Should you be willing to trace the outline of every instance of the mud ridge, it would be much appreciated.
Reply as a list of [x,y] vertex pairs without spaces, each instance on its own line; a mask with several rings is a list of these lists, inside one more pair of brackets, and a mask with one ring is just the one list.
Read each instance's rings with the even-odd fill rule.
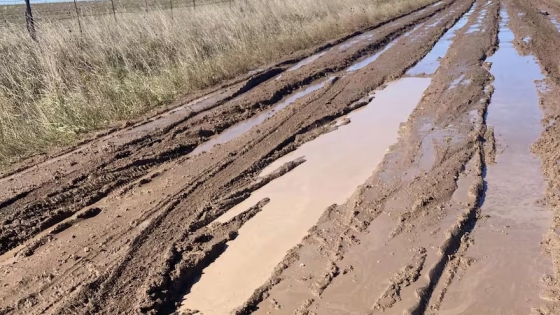
[[419,301],[417,305],[410,309],[409,313],[413,315],[418,315],[425,314],[435,289],[443,274],[448,264],[461,247],[466,241],[465,239],[471,231],[475,228],[480,212],[480,207],[484,199],[485,185],[483,179],[483,171],[484,165],[482,149],[479,146],[478,153],[474,156],[478,172],[478,178],[472,185],[469,190],[469,195],[473,201],[473,206],[466,210],[455,225],[446,232],[447,238],[441,246],[439,250],[440,258],[428,272],[429,281],[426,286],[417,291]]
[[412,257],[411,262],[390,278],[390,284],[376,302],[373,307],[374,310],[386,311],[384,310],[390,308],[397,302],[401,300],[400,292],[402,287],[408,286],[419,278],[425,262],[427,255],[425,248],[416,249],[416,254]]

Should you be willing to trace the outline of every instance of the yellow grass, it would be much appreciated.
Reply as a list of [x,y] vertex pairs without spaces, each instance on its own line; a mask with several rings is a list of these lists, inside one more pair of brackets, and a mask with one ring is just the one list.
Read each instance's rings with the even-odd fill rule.
[[45,150],[52,146],[71,143],[83,133],[104,126],[113,121],[134,117],[156,106],[168,103],[180,95],[215,84],[277,59],[288,53],[313,46],[325,41],[393,17],[434,1],[430,0],[236,0],[231,7],[227,4],[202,6],[195,10],[189,9],[174,10],[174,21],[168,11],[119,15],[117,23],[111,15],[94,19],[82,20],[84,34],[77,32],[76,20],[38,25],[39,44],[31,41],[22,25],[2,29],[0,35],[0,165]]

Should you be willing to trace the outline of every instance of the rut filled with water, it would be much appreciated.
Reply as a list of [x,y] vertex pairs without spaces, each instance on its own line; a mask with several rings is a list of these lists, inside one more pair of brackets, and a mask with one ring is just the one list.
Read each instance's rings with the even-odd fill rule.
[[[307,161],[287,174],[252,194],[250,198],[230,210],[220,221],[225,221],[255,204],[264,198],[270,198],[270,203],[265,206],[260,214],[243,226],[237,239],[229,243],[225,253],[206,269],[199,282],[195,284],[183,303],[183,307],[198,310],[207,315],[227,314],[248,299],[255,289],[267,280],[274,268],[283,258],[287,251],[299,242],[306,234],[308,229],[315,224],[326,208],[335,203],[343,203],[361,183],[365,181],[382,159],[390,145],[396,141],[400,124],[406,120],[420,99],[431,80],[424,78],[407,78],[389,84],[385,89],[375,93],[375,99],[367,106],[348,115],[351,123],[308,143],[272,164],[263,172],[267,173],[286,162],[302,157]],[[401,93],[405,89],[409,93]]]
[[493,128],[496,144],[496,162],[486,161],[485,193],[480,213],[488,219],[478,221],[472,236],[475,244],[467,253],[478,261],[467,272],[467,277],[450,287],[439,314],[457,314],[463,311],[474,313],[512,314],[522,310],[528,314],[540,301],[541,284],[539,279],[551,268],[549,258],[543,254],[540,245],[543,235],[550,224],[551,214],[540,201],[544,196],[545,182],[541,173],[540,161],[531,151],[531,146],[538,138],[542,130],[539,102],[535,80],[543,79],[540,69],[533,56],[521,56],[513,45],[514,35],[508,26],[508,14],[502,7],[499,35],[499,48],[489,60],[492,64],[490,72],[494,77],[493,85],[495,89],[488,110],[486,121],[489,128]]

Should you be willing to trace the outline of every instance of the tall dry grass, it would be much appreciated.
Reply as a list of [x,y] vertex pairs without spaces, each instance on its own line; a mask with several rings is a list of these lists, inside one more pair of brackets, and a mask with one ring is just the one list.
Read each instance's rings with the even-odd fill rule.
[[233,4],[201,6],[196,9],[173,10],[174,20],[170,18],[169,12],[158,12],[121,15],[116,23],[112,16],[83,20],[83,36],[77,32],[76,20],[38,25],[38,43],[31,41],[24,28],[18,25],[0,31],[0,164],[62,144],[72,143],[82,133],[101,127],[113,121],[130,118],[158,105],[168,103],[181,94],[209,86],[279,58],[287,53],[310,47],[324,41],[393,17],[435,0],[235,0]]

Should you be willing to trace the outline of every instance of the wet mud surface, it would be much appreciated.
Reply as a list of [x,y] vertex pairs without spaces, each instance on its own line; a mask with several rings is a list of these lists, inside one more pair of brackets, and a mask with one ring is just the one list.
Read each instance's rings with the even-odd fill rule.
[[102,132],[78,146],[22,162],[3,172],[0,182],[0,314],[291,314],[560,314],[560,125],[560,31],[560,5],[552,0],[444,0],[310,51],[302,53],[212,89],[178,100],[170,109]]

